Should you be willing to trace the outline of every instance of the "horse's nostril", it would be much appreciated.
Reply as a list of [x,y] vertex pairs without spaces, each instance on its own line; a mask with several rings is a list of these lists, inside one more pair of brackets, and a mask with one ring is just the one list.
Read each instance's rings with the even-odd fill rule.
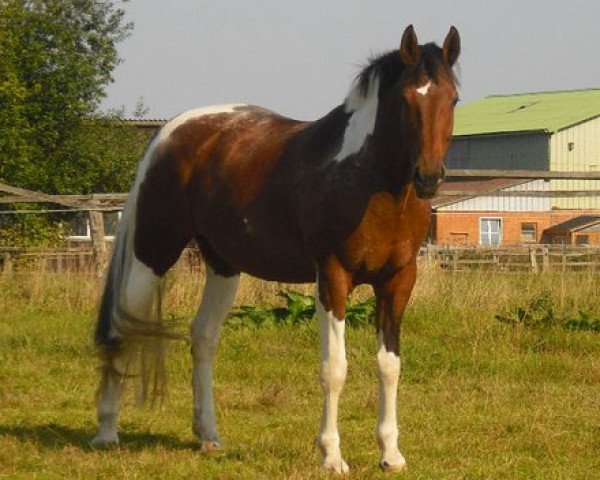
[[423,186],[427,187],[431,187],[438,186],[443,180],[443,175],[436,174],[423,176],[418,169],[415,172],[415,178],[414,176],[415,181]]

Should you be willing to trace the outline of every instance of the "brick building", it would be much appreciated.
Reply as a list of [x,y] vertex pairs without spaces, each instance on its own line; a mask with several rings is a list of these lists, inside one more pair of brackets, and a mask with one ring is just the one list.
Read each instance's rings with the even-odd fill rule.
[[[538,170],[542,172],[596,172],[600,170],[600,89],[591,89],[488,97],[456,109],[454,139],[447,160],[447,167],[459,169]],[[571,243],[577,239],[572,235],[554,235],[553,226],[578,218],[600,214],[600,180],[533,180],[479,179],[455,181],[451,180],[443,185],[439,196],[434,202],[434,215],[431,232],[431,240],[438,244],[491,245],[529,243]],[[585,190],[597,192],[590,195],[543,195],[544,191],[557,192]],[[593,242],[596,235],[578,235],[580,244]],[[469,196],[455,196],[462,191],[471,192]],[[539,192],[534,196],[527,196],[527,191]]]

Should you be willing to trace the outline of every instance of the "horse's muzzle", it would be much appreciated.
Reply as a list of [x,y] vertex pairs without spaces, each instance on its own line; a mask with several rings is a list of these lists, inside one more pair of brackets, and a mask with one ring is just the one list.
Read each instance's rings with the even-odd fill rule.
[[422,199],[432,199],[436,194],[438,189],[445,177],[445,169],[443,165],[439,173],[426,175],[422,175],[418,167],[415,169],[414,180],[414,184],[417,196]]

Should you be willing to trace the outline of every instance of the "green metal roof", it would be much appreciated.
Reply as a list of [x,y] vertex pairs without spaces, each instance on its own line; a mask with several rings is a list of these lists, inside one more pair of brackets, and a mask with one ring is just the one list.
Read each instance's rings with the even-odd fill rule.
[[600,88],[596,89],[532,93],[509,95],[495,95],[467,104],[456,109],[454,131],[454,136],[480,135],[515,132],[542,131],[553,133],[593,118],[600,116]]

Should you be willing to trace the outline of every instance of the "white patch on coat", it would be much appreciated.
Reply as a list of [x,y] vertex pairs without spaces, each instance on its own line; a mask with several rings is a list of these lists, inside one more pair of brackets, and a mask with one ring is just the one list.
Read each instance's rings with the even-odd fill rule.
[[246,104],[226,104],[222,105],[215,105],[193,109],[185,112],[172,119],[163,126],[158,135],[158,143],[166,139],[180,126],[190,120],[205,116],[212,115],[235,112],[236,108],[248,106]]
[[400,357],[393,352],[386,349],[382,331],[378,335],[378,344],[377,359],[379,382],[379,406],[377,432],[377,438],[382,454],[381,466],[386,470],[402,470],[407,463],[398,448],[397,402],[398,379],[400,371]]
[[432,82],[430,79],[427,83],[416,89],[417,93],[418,93],[423,96],[427,95],[432,84]]
[[191,326],[192,348],[194,366],[193,377],[194,399],[194,431],[203,442],[203,450],[209,450],[220,445],[220,441],[217,431],[213,392],[213,362],[223,322],[234,302],[240,279],[239,275],[231,277],[226,277],[216,274],[211,267],[207,266],[206,281],[199,310]]
[[337,425],[339,398],[345,382],[347,370],[347,365],[345,349],[345,320],[337,319],[331,311],[326,311],[319,298],[319,288],[317,282],[316,295],[316,312],[320,326],[321,352],[321,379],[324,396],[323,414],[318,441],[324,456],[324,468],[335,472],[339,474],[348,473],[349,469],[341,454],[340,443],[340,438]]
[[125,283],[124,294],[121,300],[121,304],[125,311],[134,318],[144,321],[149,321],[152,307],[158,291],[160,279],[149,267],[139,260],[133,255]]
[[367,138],[373,133],[376,121],[378,106],[379,80],[376,76],[372,76],[369,81],[369,87],[366,95],[363,95],[358,84],[354,86],[345,101],[345,111],[351,114],[345,131],[341,149],[334,158],[337,162],[343,160],[349,156],[359,152],[362,148]]

